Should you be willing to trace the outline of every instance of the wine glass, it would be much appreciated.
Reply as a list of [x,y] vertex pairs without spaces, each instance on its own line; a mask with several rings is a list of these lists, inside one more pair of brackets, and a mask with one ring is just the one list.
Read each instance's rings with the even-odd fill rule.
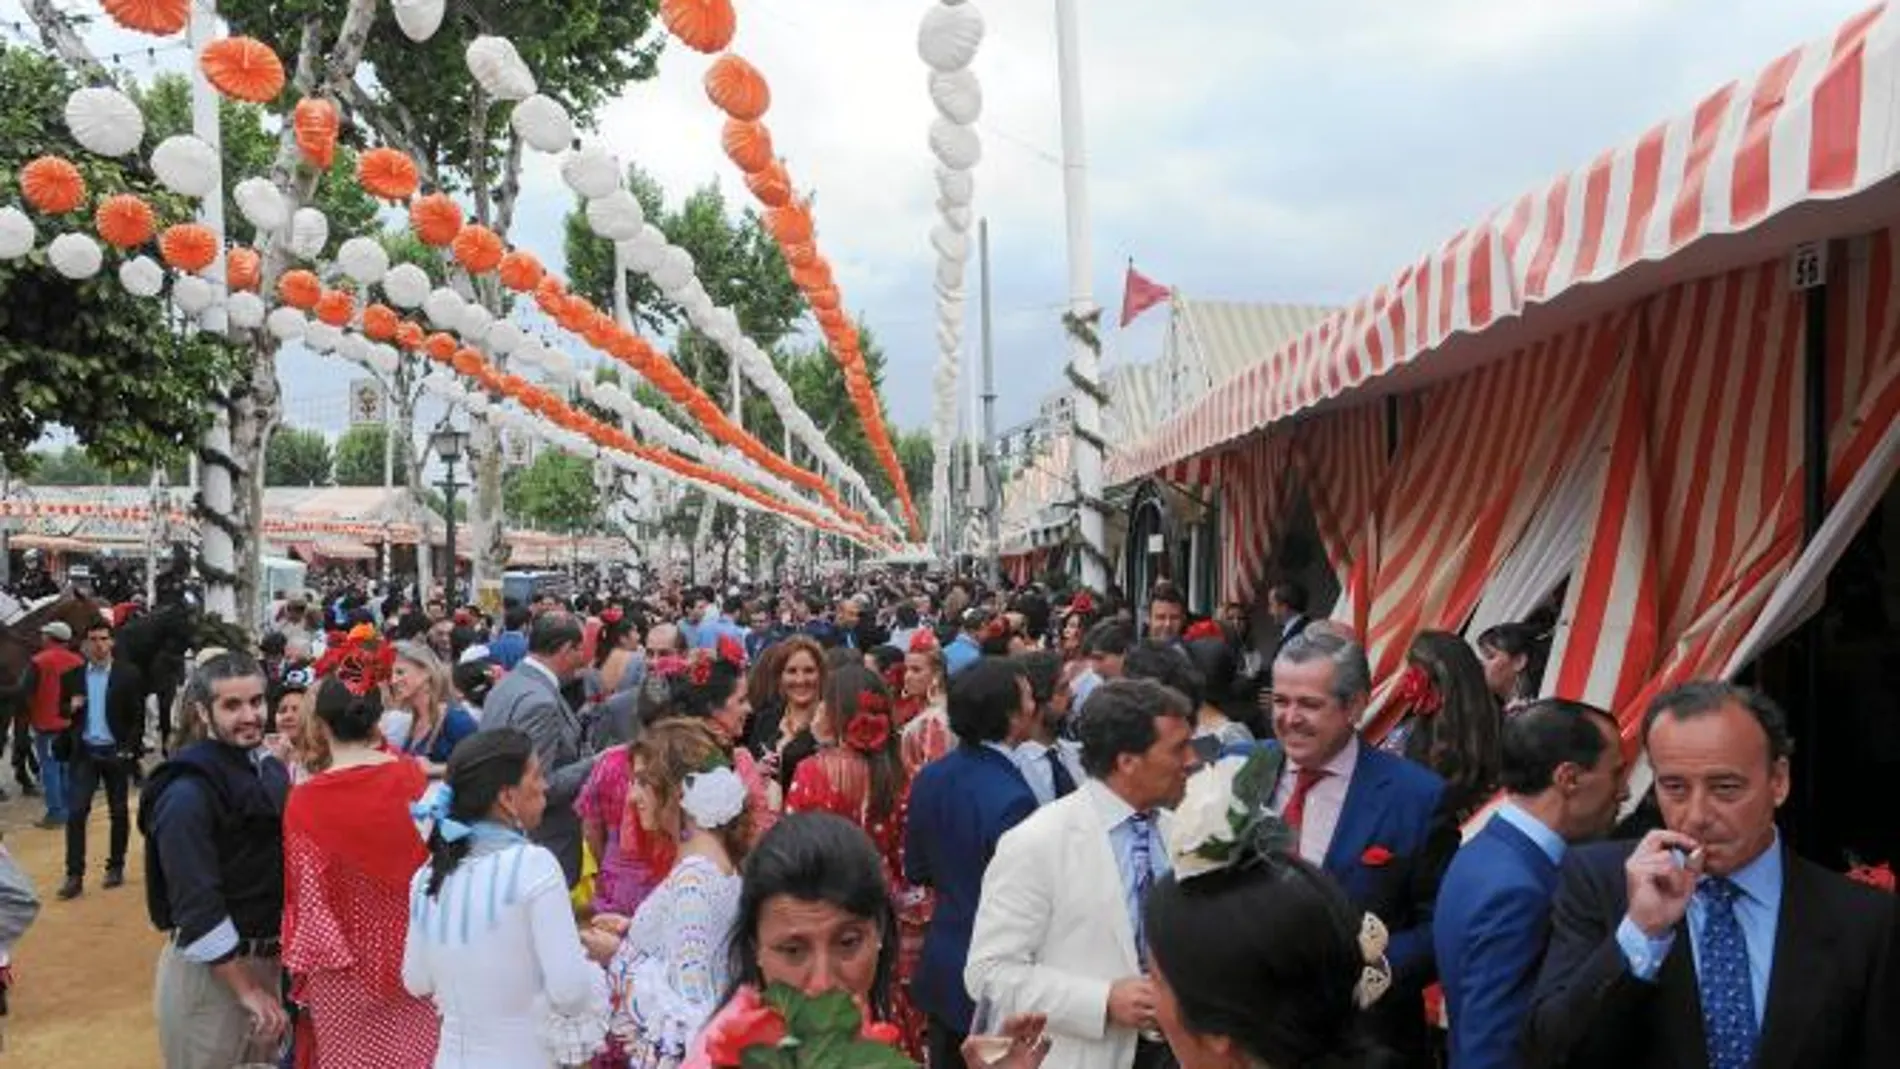
[[985,1065],[997,1064],[1009,1055],[1013,1044],[1012,1039],[1003,1033],[1004,1015],[999,1010],[994,1001],[986,996],[977,999],[969,1030],[969,1039],[975,1053]]

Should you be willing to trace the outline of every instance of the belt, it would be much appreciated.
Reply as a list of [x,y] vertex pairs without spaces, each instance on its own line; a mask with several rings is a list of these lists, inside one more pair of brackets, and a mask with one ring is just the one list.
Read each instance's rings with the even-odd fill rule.
[[[233,957],[248,958],[262,958],[266,959],[279,957],[281,953],[281,941],[279,937],[263,937],[261,938],[240,938],[233,952]],[[174,929],[169,940],[175,946],[180,945],[177,933]]]

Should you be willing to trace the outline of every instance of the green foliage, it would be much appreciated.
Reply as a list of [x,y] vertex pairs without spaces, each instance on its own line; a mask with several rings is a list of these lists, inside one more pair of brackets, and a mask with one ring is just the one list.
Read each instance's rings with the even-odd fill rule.
[[503,483],[504,513],[537,530],[552,533],[570,534],[593,530],[600,516],[600,499],[594,480],[592,463],[580,457],[550,449],[540,452],[531,464],[506,472]]
[[[386,430],[383,423],[355,424],[338,439],[334,452],[334,479],[337,486],[383,486],[383,479]],[[393,470],[393,485],[402,486],[406,482],[411,446],[404,436],[399,435],[396,442]]]
[[17,466],[26,450],[54,424],[69,427],[99,463],[137,468],[176,461],[209,421],[206,403],[241,368],[240,355],[224,344],[204,337],[182,340],[169,329],[163,303],[129,296],[116,281],[118,254],[109,252],[101,275],[81,283],[65,279],[47,266],[43,246],[60,232],[92,230],[90,207],[104,196],[124,192],[140,194],[152,204],[162,225],[190,218],[190,205],[163,190],[148,171],[142,153],[116,161],[88,153],[72,140],[63,120],[63,101],[79,84],[58,62],[24,49],[0,47],[0,188],[15,189],[22,165],[43,153],[72,159],[85,177],[91,203],[79,213],[60,218],[36,217],[42,247],[22,259],[0,264],[0,461]]
[[[319,431],[285,426],[278,429],[272,434],[267,448],[265,485],[311,487],[329,485],[333,464],[332,451],[326,438]],[[377,473],[380,484],[380,456]]]
[[[37,450],[26,453],[20,473],[30,486],[78,486],[145,485],[152,474],[149,466],[106,465],[98,462],[82,447],[69,445],[56,450]],[[172,485],[181,486],[187,484],[189,473],[189,460],[180,457],[170,465],[167,475]]]
[[[220,138],[225,161],[225,220],[233,237],[249,228],[231,195],[238,181],[248,177],[268,177],[278,154],[277,134],[266,129],[265,110],[260,106],[220,98]],[[315,205],[329,218],[331,239],[326,255],[348,236],[373,230],[379,209],[378,203],[361,189],[355,178],[356,153],[346,146],[339,146],[333,165],[318,185]],[[153,145],[169,136],[192,132],[190,83],[182,74],[163,74],[141,95],[140,106],[147,120],[147,143]]]

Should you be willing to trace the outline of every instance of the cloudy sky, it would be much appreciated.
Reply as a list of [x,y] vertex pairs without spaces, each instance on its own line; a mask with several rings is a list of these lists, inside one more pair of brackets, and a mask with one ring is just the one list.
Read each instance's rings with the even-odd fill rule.
[[[1192,297],[1307,303],[1347,302],[1504,200],[1690,106],[1703,93],[1834,27],[1866,4],[1858,0],[1334,0],[1322,3],[1251,0],[1082,0],[1081,19],[1096,301],[1118,308],[1125,261]],[[927,0],[739,0],[740,31],[734,47],[767,74],[774,95],[767,121],[798,185],[817,193],[821,245],[834,264],[849,307],[865,317],[891,354],[886,389],[894,421],[909,428],[927,424],[934,337],[932,226],[935,194],[926,132],[933,113],[914,39]],[[1026,418],[1057,384],[1065,353],[1058,312],[1067,294],[1053,5],[1049,0],[976,0],[989,27],[976,67],[986,94],[977,208],[991,220],[1001,424]],[[676,199],[711,179],[746,200],[737,172],[718,149],[720,118],[700,88],[708,57],[670,47],[655,81],[635,87],[605,112],[598,135],[614,150],[645,165]],[[514,240],[560,263],[560,220],[570,201],[549,157],[532,162]],[[291,421],[334,428],[343,422],[345,391],[334,362],[299,355],[284,362]],[[1131,331],[1107,334],[1110,362],[1151,360],[1161,345],[1166,315],[1154,313]]]

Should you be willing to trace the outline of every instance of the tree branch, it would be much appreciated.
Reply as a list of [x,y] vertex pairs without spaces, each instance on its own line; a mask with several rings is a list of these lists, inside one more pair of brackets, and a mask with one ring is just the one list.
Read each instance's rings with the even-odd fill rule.
[[374,23],[377,5],[376,0],[349,0],[349,4],[326,66],[324,90],[325,95],[336,95],[345,85],[353,85],[356,70],[359,65]]
[[357,123],[373,129],[381,141],[404,152],[416,163],[420,175],[427,184],[439,189],[441,185],[432,155],[425,150],[416,132],[414,116],[399,102],[392,101],[386,106],[372,98],[366,90],[352,80],[337,85],[340,101]]
[[110,72],[91,52],[54,0],[24,0],[25,11],[38,27],[43,44],[95,83],[111,84],[113,80]]

